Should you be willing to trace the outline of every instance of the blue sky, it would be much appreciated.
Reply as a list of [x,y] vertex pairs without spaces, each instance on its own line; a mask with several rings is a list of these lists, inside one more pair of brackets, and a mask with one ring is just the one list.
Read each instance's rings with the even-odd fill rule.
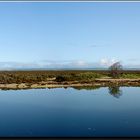
[[140,3],[116,2],[89,2],[45,2],[41,3],[37,2],[23,3],[18,2],[14,3],[10,2],[1,2],[0,5],[0,69],[17,68],[34,68],[32,67],[41,68],[52,68],[64,67],[68,68],[73,67],[84,68],[93,67],[91,68],[102,67],[107,67],[117,61],[121,61],[122,64],[127,67],[136,67],[140,68],[140,57],[139,53],[140,51]]

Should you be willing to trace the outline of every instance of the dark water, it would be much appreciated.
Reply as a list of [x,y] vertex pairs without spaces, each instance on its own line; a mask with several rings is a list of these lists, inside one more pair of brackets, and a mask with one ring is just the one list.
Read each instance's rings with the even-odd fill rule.
[[111,88],[101,88],[97,89],[91,88],[84,89],[80,88],[76,89],[71,88],[41,89],[21,90],[13,91],[15,90],[0,91],[0,136],[12,137],[13,136],[24,136],[31,137],[29,136],[56,137],[93,137],[126,136],[140,136],[140,87],[113,87]]

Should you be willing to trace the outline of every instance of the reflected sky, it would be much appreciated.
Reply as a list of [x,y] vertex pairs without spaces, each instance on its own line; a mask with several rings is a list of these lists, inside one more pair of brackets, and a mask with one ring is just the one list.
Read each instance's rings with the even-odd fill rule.
[[[9,90],[5,91],[1,90],[0,93],[0,109],[1,113],[0,118],[0,136],[28,136],[35,137],[39,136],[52,137],[90,137],[95,136],[99,137],[110,136],[140,136],[140,101],[139,103],[140,95],[140,87],[117,87],[116,89],[104,87],[105,88],[99,88],[92,90],[85,90],[87,89],[78,90],[71,88],[63,89],[65,88],[43,89],[17,90]],[[112,90],[115,95],[121,92],[121,96],[118,98],[112,96]]]

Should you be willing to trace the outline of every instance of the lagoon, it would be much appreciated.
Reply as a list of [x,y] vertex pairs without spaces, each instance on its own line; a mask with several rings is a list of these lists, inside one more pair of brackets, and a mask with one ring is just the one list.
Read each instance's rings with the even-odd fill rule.
[[89,87],[85,88],[64,88],[42,89],[13,90],[0,90],[0,136],[3,137],[124,137],[135,137],[140,136],[140,87],[107,87],[95,88]]

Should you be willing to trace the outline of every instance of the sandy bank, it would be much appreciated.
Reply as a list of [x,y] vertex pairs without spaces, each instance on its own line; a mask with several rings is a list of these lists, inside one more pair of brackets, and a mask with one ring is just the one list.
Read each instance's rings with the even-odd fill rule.
[[52,88],[69,87],[77,87],[84,86],[82,87],[87,86],[109,86],[113,85],[122,86],[140,86],[140,79],[97,79],[93,81],[89,81],[83,82],[75,81],[67,82],[69,81],[61,82],[50,81],[48,82],[43,82],[43,81],[39,83],[33,84],[29,83],[25,83],[17,84],[16,83],[10,84],[0,84],[0,89],[27,89],[44,88]]

